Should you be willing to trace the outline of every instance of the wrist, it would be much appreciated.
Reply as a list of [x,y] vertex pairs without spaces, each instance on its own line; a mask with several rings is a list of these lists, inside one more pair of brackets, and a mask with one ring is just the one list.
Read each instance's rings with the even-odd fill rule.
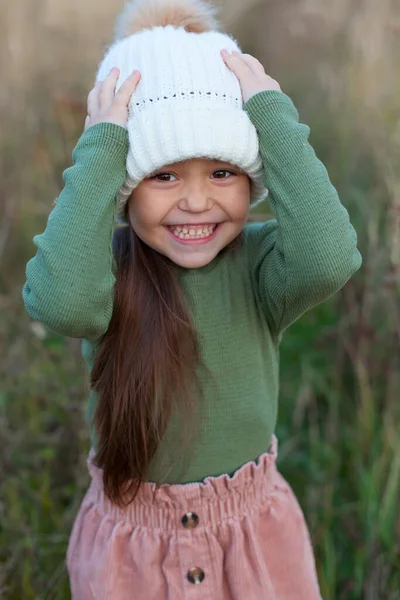
[[264,90],[252,96],[244,105],[244,109],[248,114],[251,120],[256,127],[258,131],[262,131],[267,132],[279,125],[282,121],[294,121],[298,122],[298,113],[291,99],[283,92],[275,90]]
[[90,152],[94,161],[94,155],[100,160],[106,159],[108,164],[122,165],[124,168],[129,148],[129,139],[127,130],[120,126],[113,123],[105,122],[101,122],[86,129],[79,140],[73,152],[73,159],[76,160],[76,154],[81,151]]

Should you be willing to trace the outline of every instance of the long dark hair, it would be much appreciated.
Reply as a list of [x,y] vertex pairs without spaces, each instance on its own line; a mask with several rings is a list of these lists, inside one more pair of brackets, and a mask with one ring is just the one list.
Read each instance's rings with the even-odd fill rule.
[[[182,417],[183,435],[183,447],[179,455],[187,457],[187,444],[195,440],[199,432],[201,387],[198,380],[198,367],[202,365],[194,324],[171,261],[144,243],[130,225],[117,229],[114,234],[116,273],[113,311],[109,327],[101,343],[91,375],[91,385],[99,396],[94,418],[94,425],[98,442],[95,464],[103,470],[105,494],[115,503],[122,506],[135,498],[142,482],[146,480],[149,463],[154,455],[174,410]],[[235,249],[242,239],[239,235],[223,252]],[[162,481],[157,477],[157,488]]]

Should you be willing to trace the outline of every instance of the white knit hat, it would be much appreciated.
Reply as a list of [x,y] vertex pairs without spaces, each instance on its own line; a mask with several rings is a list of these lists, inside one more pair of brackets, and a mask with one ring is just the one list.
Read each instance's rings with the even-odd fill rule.
[[263,184],[263,172],[256,129],[243,109],[242,95],[238,79],[225,64],[220,54],[221,49],[241,51],[236,41],[229,35],[215,30],[218,24],[213,17],[214,8],[200,0],[130,0],[118,19],[115,42],[107,51],[97,73],[96,81],[105,79],[113,66],[121,70],[116,92],[135,68],[141,72],[141,80],[130,101],[128,122],[129,146],[126,165],[127,177],[118,194],[119,205],[117,217],[120,222],[125,222],[125,206],[131,193],[145,177],[166,165],[192,158],[208,158],[229,162],[243,169],[251,179],[251,204],[255,205],[264,199],[268,193]]

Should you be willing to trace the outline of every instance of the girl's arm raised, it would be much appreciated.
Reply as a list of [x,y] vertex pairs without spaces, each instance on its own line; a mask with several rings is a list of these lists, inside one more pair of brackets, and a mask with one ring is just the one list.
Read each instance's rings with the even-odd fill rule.
[[264,170],[264,182],[269,191],[269,201],[276,219],[263,224],[254,224],[246,227],[250,263],[255,289],[260,299],[272,333],[278,342],[282,332],[306,311],[336,293],[361,266],[362,259],[357,247],[357,235],[349,220],[348,212],[342,204],[323,164],[318,159],[308,141],[310,130],[308,126],[299,123],[298,113],[289,97],[282,92],[279,83],[266,74],[263,65],[251,55],[221,50],[221,57],[238,78],[242,92],[244,107],[257,130]]
[[36,256],[28,262],[26,270],[27,280],[23,289],[23,299],[27,310],[31,317],[70,337],[85,338],[92,341],[99,339],[106,331],[112,314],[114,284],[112,239],[116,209],[116,196],[126,177],[126,158],[128,150],[128,134],[125,126],[128,116],[129,101],[140,79],[140,72],[134,71],[115,94],[119,73],[119,69],[112,69],[104,81],[98,81],[88,96],[88,116],[85,123],[85,130],[72,154],[73,166],[65,170],[63,174],[65,185],[48,220],[44,233],[33,238],[38,250]]
[[67,336],[95,340],[105,333],[112,314],[114,278],[112,266],[112,238],[116,206],[116,195],[125,179],[125,165],[128,148],[128,134],[122,126],[103,122],[88,128],[81,137],[72,154],[73,166],[65,170],[63,174],[65,185],[48,220],[45,232],[34,237],[34,242],[38,249],[36,256],[29,261],[26,268],[26,282],[23,289],[23,297],[26,309],[32,318]]
[[272,332],[276,337],[305,312],[336,293],[361,266],[362,259],[357,247],[357,235],[349,220],[349,216],[330,180],[326,169],[315,153],[308,141],[310,131],[309,127],[299,122],[297,111],[289,97],[279,91],[270,90],[255,94],[244,106],[258,132],[265,176],[265,184],[269,191],[269,203],[277,219],[266,223],[250,225],[247,232],[249,252],[254,281]]

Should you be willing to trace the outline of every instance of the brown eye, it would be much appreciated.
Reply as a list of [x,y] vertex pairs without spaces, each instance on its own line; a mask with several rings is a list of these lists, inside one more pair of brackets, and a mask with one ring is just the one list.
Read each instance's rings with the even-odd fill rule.
[[157,180],[161,182],[169,182],[172,180],[170,179],[162,179],[160,178],[169,177],[173,177],[175,176],[170,173],[160,173],[150,178],[153,180]]
[[[232,175],[237,175],[233,172],[228,170],[219,170],[214,172],[214,175],[218,173],[228,173]],[[223,179],[228,177],[217,177],[217,179]]]

